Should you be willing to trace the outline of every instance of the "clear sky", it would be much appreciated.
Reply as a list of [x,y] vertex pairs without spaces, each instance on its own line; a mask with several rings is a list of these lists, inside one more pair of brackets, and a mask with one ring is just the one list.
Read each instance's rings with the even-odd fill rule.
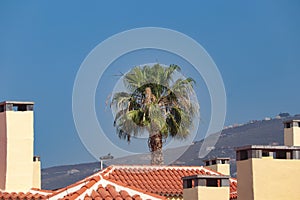
[[[72,113],[72,90],[77,71],[88,53],[101,42],[113,35],[129,29],[141,27],[162,27],[172,29],[184,33],[202,45],[214,60],[220,71],[225,85],[227,96],[227,108],[226,125],[246,122],[253,119],[262,119],[268,116],[272,117],[281,112],[288,112],[292,114],[300,113],[299,73],[300,65],[300,4],[298,0],[292,1],[192,1],[188,2],[178,1],[90,1],[3,1],[0,4],[0,101],[9,100],[28,100],[36,102],[35,109],[35,152],[42,157],[43,167],[65,164],[81,163],[94,160],[81,143],[74,125]],[[105,77],[99,83],[96,100],[99,99],[99,107],[98,114],[105,111],[105,103],[101,95],[107,97],[109,90],[101,89],[103,83],[106,79],[117,81],[114,71],[108,70]],[[146,55],[140,62],[171,62],[172,55],[164,55],[164,52],[150,52],[136,53],[136,57]],[[127,61],[117,60],[115,64],[132,64],[129,54]],[[111,125],[108,125],[107,130],[112,130]],[[204,114],[204,121],[209,117]],[[110,69],[115,69],[113,64]]]

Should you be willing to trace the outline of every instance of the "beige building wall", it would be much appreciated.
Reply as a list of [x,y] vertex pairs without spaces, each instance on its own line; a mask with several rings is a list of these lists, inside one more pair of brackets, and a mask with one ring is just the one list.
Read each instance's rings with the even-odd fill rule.
[[35,188],[41,188],[41,165],[40,161],[34,161],[33,164],[33,180],[32,187]]
[[229,187],[212,187],[198,186],[194,188],[192,188],[184,189],[183,194],[183,199],[186,200],[228,200],[229,198]]
[[6,175],[6,157],[7,153],[6,149],[7,145],[6,140],[6,116],[4,112],[0,112],[0,190],[4,190],[5,189]]
[[198,198],[198,192],[197,188],[187,188],[183,190],[183,199],[186,200],[193,200],[193,199],[197,200]]
[[284,145],[289,146],[300,146],[300,127],[292,127],[290,128],[285,128],[284,131]]
[[33,111],[5,111],[0,113],[0,184],[0,190],[8,192],[28,192],[33,186],[40,189],[40,162],[33,162],[34,148],[34,116]]
[[238,196],[238,200],[254,200],[254,195],[253,193],[254,191],[252,187],[253,185],[252,164],[252,160],[250,158],[249,160],[237,161],[237,178],[238,182],[237,186]]
[[262,158],[254,158],[246,160],[237,161],[238,175],[237,173],[238,183],[238,199],[243,200],[281,200],[285,199],[292,200],[299,200],[300,194],[299,186],[300,174],[300,160],[273,159],[272,157],[264,157]]
[[6,191],[16,191],[14,192],[23,191],[28,191],[32,185],[33,181],[33,118],[33,111],[20,112],[10,111],[6,111],[7,137],[7,159],[6,182]]
[[230,164],[213,164],[215,165],[206,166],[206,168],[208,168],[212,170],[216,171],[224,175],[230,175]]

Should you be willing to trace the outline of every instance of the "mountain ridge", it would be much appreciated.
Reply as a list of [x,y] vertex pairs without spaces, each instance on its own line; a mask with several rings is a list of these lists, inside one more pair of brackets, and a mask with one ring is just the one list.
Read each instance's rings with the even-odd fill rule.
[[[236,175],[235,154],[234,147],[256,144],[269,145],[283,145],[283,121],[291,119],[300,119],[300,115],[296,115],[291,117],[284,116],[279,118],[278,115],[275,119],[267,118],[264,120],[254,120],[242,125],[237,125],[228,127],[222,131],[219,139],[214,147],[210,147],[213,149],[205,158],[199,158],[199,150],[204,140],[196,141],[191,145],[187,147],[180,147],[164,151],[165,160],[168,162],[175,160],[172,165],[178,165],[193,166],[204,165],[203,160],[214,157],[229,157],[231,166],[231,174],[234,178]],[[58,166],[42,169],[42,188],[52,190],[67,186],[94,173],[100,169],[100,162],[93,162],[91,163],[86,163],[70,165]],[[106,161],[104,167],[111,165],[140,164],[148,164],[150,159],[150,154],[143,154],[141,155],[133,155]],[[186,148],[184,153],[176,160],[174,158],[181,153],[182,148]]]

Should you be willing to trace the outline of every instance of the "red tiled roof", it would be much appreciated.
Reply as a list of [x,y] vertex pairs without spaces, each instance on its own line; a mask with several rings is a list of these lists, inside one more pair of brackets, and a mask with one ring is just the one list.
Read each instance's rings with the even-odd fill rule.
[[[64,188],[54,191],[49,191],[36,189],[32,189],[27,193],[12,193],[0,192],[0,200],[5,199],[36,200],[40,200],[44,199],[55,200],[59,199],[64,200],[73,200],[77,199],[88,200],[131,200],[154,199],[160,200],[170,196],[182,196],[183,190],[182,177],[196,175],[221,175],[221,174],[212,170],[199,166],[145,166],[137,165],[127,166],[119,166],[113,165],[104,170]],[[232,178],[230,180],[230,199],[237,199],[237,180]]]
[[236,199],[237,199],[237,180],[232,178],[230,180],[230,198],[231,200]]
[[38,200],[47,199],[47,197],[46,196],[41,194],[28,192],[26,193],[20,192],[18,193],[14,192],[10,193],[6,192],[1,192],[0,190],[0,200],[12,199],[27,200]]
[[[115,186],[109,184],[105,187],[104,187],[101,185],[99,185],[97,189],[92,191],[90,194],[85,194],[84,196],[84,200],[93,200],[97,199],[114,200],[142,200],[141,196],[137,194],[136,194],[132,196],[125,190],[120,190],[122,191],[117,192]],[[62,199],[66,200],[70,200],[77,199],[80,195],[81,194],[85,192],[85,189],[83,188],[77,192],[74,193],[66,196]]]
[[[143,166],[137,165],[139,166],[111,166],[101,172],[102,175],[110,180],[112,180],[126,184],[128,186],[132,186],[143,189],[148,192],[153,193],[164,196],[183,196],[183,190],[182,177],[196,175],[221,175],[221,174],[212,170],[199,166]],[[237,183],[236,179],[230,178],[230,199],[236,198]]]
[[160,200],[164,200],[165,197],[150,193],[144,190],[139,189],[131,186],[126,186],[125,184],[104,178],[102,177],[100,173],[96,173],[96,174],[80,181],[65,188],[60,189],[48,197],[50,200],[54,200],[58,199],[63,200],[73,200],[77,199],[86,200],[117,200],[140,200],[147,199]]
[[31,188],[30,192],[33,193],[37,193],[46,195],[51,194],[54,192],[51,190],[47,190],[35,188]]

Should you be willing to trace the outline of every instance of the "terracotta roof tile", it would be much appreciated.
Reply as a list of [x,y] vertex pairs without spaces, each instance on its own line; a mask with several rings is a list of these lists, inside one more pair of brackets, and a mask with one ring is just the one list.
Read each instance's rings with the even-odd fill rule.
[[[114,176],[114,180],[110,180],[102,177],[100,173],[96,173],[96,174],[65,188],[60,189],[59,191],[54,194],[50,196],[50,200],[54,200],[58,199],[65,200],[73,200],[77,199],[92,200],[133,200],[137,199],[139,200],[144,199],[148,199],[163,200],[167,198],[151,193],[141,189],[142,187],[138,188],[131,186],[126,185],[121,182],[115,181],[118,176]],[[105,172],[109,173],[111,171],[106,169],[101,173]],[[139,180],[141,185],[143,183]],[[118,174],[121,176],[121,173]]]
[[[60,189],[54,192],[45,190],[33,189],[27,193],[14,193],[0,192],[0,199],[17,199],[24,200],[53,199],[73,200],[77,199],[92,200],[131,200],[154,199],[165,199],[167,198],[162,196],[182,196],[183,189],[181,177],[201,174],[206,175],[221,175],[218,172],[198,166],[193,167],[179,166],[110,166],[104,170],[84,179],[65,188]],[[237,199],[237,183],[236,179],[230,179],[230,199]]]
[[126,200],[132,200],[132,197],[128,194],[129,193],[124,190],[121,190],[120,193],[121,197]]
[[5,192],[1,192],[0,190],[0,199],[11,199],[28,200],[38,200],[47,199],[47,196],[40,194],[36,193],[32,193],[28,192],[27,193],[19,192],[20,193],[12,192],[11,193]]
[[140,196],[136,195],[134,195],[133,198],[135,200],[142,200],[142,198]]
[[[99,193],[94,190],[93,190],[90,196],[93,200],[94,199],[101,198]],[[86,194],[86,196],[87,196],[87,195]]]
[[[110,166],[110,170],[105,170],[100,173],[109,180],[120,181],[125,185],[140,188],[148,192],[166,196],[182,196],[183,192],[182,177],[202,174],[203,175],[221,175],[221,174],[212,170],[199,166],[190,167],[184,166],[180,167],[180,166],[129,166]],[[230,198],[232,199],[236,198],[237,183],[235,179],[230,179]]]
[[93,198],[88,196],[87,194],[84,198],[84,200],[93,200]]

